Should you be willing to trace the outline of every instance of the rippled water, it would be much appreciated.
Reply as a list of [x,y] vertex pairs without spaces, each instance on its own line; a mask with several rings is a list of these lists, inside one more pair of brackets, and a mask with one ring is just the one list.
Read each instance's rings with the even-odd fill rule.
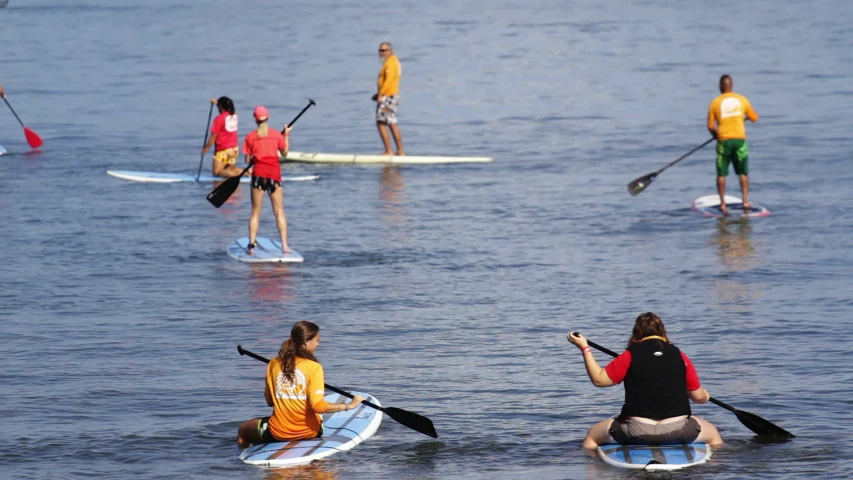
[[[13,2],[0,13],[0,78],[17,113],[46,140],[41,153],[29,153],[15,118],[0,110],[0,141],[11,153],[0,159],[0,190],[2,347],[0,351],[0,473],[6,478],[635,478],[584,453],[579,444],[589,424],[619,411],[622,389],[594,389],[565,333],[574,329],[615,350],[623,346],[638,312],[660,313],[676,343],[692,357],[704,386],[716,397],[779,424],[799,436],[786,444],[762,444],[728,412],[709,404],[693,411],[717,424],[727,442],[710,463],[674,478],[839,478],[853,475],[844,453],[849,447],[853,278],[851,128],[853,11],[841,0],[758,7],[736,2],[510,2],[286,2],[161,1]],[[135,185],[104,175],[107,168],[195,173],[210,96],[234,97],[246,134],[253,105],[264,103],[283,124],[312,97],[319,104],[299,122],[291,140],[294,151],[379,152],[370,98],[379,64],[374,49],[383,40],[393,41],[404,68],[401,127],[409,154],[492,155],[495,164],[401,168],[287,165],[287,173],[321,173],[321,181],[285,185],[292,246],[307,258],[303,265],[250,267],[227,258],[226,245],[245,234],[249,206],[245,188],[220,211],[203,200],[210,185]],[[319,355],[331,385],[371,392],[385,404],[422,413],[433,420],[442,438],[435,442],[386,419],[377,435],[359,448],[310,467],[272,472],[241,464],[234,439],[239,422],[268,412],[262,397],[264,366],[235,352],[238,344],[269,357],[301,318],[320,323],[324,333]],[[624,184],[665,164],[705,140],[704,116],[721,73],[729,73],[762,117],[749,127],[754,201],[768,205],[773,215],[748,222],[717,222],[689,212],[693,198],[714,192],[712,149],[706,148],[665,173],[643,195],[629,197]],[[267,206],[261,234],[276,232]]]

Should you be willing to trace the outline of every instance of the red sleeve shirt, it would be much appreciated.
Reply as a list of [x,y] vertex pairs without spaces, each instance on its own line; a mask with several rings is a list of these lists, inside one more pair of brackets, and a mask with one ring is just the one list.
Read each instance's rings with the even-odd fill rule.
[[215,146],[215,151],[221,151],[230,148],[239,147],[238,136],[238,118],[236,114],[232,115],[224,111],[215,118],[211,127],[211,133],[216,135]]
[[[609,363],[605,368],[605,371],[608,376],[615,384],[619,384],[623,382],[631,364],[632,355],[630,351],[626,350]],[[692,363],[688,357],[682,352],[681,353],[686,369],[686,382],[688,391],[693,391],[698,390],[701,386],[698,376]]]
[[287,141],[279,131],[273,129],[269,129],[266,137],[258,137],[257,131],[250,132],[244,140],[243,153],[255,159],[253,171],[253,176],[258,177],[270,178],[277,181],[281,181],[281,169],[278,154],[279,150],[287,150],[288,146]]

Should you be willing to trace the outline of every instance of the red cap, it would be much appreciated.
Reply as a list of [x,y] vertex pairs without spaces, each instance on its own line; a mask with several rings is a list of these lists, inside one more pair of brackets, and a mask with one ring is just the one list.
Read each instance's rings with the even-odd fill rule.
[[267,108],[263,106],[257,106],[254,110],[254,118],[257,120],[261,120],[268,119],[269,117],[269,113]]

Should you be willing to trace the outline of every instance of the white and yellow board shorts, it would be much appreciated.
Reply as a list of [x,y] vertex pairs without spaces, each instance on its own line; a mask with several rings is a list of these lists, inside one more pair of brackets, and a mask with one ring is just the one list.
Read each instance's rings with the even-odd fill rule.
[[232,147],[216,152],[213,157],[214,161],[218,161],[226,165],[236,165],[239,153],[239,147]]

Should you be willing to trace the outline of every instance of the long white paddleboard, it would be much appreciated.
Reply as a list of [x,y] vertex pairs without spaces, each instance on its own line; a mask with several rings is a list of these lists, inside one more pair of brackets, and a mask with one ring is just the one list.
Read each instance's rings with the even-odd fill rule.
[[347,154],[311,153],[289,151],[284,161],[297,162],[341,164],[432,164],[455,163],[477,163],[490,162],[494,159],[490,157],[462,157],[440,156],[407,156]]
[[[321,438],[317,439],[272,443],[253,446],[246,449],[241,453],[240,458],[245,463],[272,468],[302,465],[353,448],[374,435],[382,421],[383,413],[362,404],[353,410],[323,414],[323,433]],[[325,395],[326,403],[343,403],[349,400],[335,392]],[[381,406],[375,398],[364,393],[360,393],[371,403]]]
[[281,241],[273,241],[264,237],[256,237],[257,246],[250,255],[247,249],[249,241],[248,237],[243,237],[238,239],[229,246],[227,251],[228,255],[242,262],[251,263],[302,263],[304,259],[301,254],[293,250],[288,254],[282,254]]
[[705,463],[712,457],[711,447],[703,443],[693,443],[691,444],[656,446],[640,445],[606,445],[598,448],[598,452],[603,461],[608,464],[620,468],[642,470],[675,470],[698,465]]
[[[751,207],[745,211],[743,207],[742,199],[734,196],[726,195],[725,198],[728,211],[728,217],[761,217],[769,215],[770,211],[765,207],[752,202]],[[691,209],[709,217],[724,217],[720,207],[720,200],[719,195],[710,195],[701,197],[693,201]]]
[[0,146],[0,155],[2,155],[6,153],[7,153],[7,152],[3,146],[1,144]]
[[[151,183],[167,183],[190,182],[196,182],[196,176],[188,174],[168,173],[116,170],[107,170],[107,174],[119,178],[131,181]],[[319,175],[314,175],[292,176],[282,176],[282,181],[310,181],[319,179]],[[201,175],[197,181],[208,183],[222,181],[227,178],[217,177],[209,175]],[[245,176],[241,178],[241,183],[247,183],[251,181],[251,177]]]

